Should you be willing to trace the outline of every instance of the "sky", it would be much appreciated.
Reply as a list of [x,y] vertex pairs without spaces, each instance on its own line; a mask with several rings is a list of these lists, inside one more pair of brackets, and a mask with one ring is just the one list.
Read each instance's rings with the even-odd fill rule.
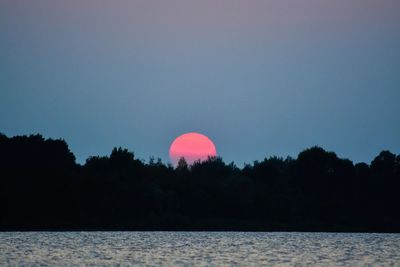
[[84,162],[88,156],[109,154],[114,146],[119,146],[133,150],[137,158],[148,160],[150,156],[159,157],[168,162],[168,149],[174,138],[186,132],[198,132],[206,135],[214,141],[218,154],[227,162],[233,161],[239,165],[275,155],[296,157],[299,152],[308,147],[318,145],[354,162],[369,162],[384,148],[400,154],[400,0],[204,0],[200,1],[188,0],[117,0],[113,1],[97,0],[0,0],[0,131],[9,136],[38,133],[50,138],[64,138],[80,162]]

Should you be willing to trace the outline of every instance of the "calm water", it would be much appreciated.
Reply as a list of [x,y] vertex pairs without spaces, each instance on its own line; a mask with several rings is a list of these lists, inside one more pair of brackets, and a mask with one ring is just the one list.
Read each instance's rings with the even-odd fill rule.
[[145,265],[158,266],[172,265],[183,266],[193,265],[200,266],[224,266],[238,265],[242,266],[277,265],[361,266],[369,265],[384,266],[400,266],[400,234],[360,234],[326,233],[254,233],[232,232],[40,232],[16,233],[2,232],[0,236],[0,265],[115,265],[120,264],[124,266],[136,265],[141,266]]

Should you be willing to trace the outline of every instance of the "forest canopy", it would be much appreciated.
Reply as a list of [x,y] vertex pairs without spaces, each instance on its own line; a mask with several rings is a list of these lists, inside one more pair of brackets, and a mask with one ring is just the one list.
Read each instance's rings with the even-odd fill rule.
[[226,164],[220,157],[211,157],[207,160],[189,166],[182,158],[176,168],[154,159],[145,162],[136,158],[134,153],[122,148],[114,148],[108,156],[94,156],[87,159],[85,165],[77,164],[75,157],[64,140],[46,139],[40,135],[8,137],[0,133],[0,230],[248,230],[261,231],[284,230],[309,231],[359,231],[400,232],[399,196],[400,180],[400,156],[383,150],[369,163],[354,163],[350,160],[340,158],[334,153],[317,146],[302,150],[296,158],[270,157],[239,168],[233,163]]

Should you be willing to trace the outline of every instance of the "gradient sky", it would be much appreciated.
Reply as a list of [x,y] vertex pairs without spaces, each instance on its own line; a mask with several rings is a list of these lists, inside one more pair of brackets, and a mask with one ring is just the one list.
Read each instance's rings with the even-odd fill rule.
[[183,0],[119,0],[113,1],[91,0],[33,0],[0,0],[0,131],[10,136],[20,134],[40,133],[47,137],[66,139],[79,162],[83,162],[89,155],[107,155],[115,145],[133,150],[138,157],[146,160],[153,155],[167,161],[169,145],[181,133],[196,131],[209,136],[215,143],[219,154],[228,162],[234,161],[239,165],[269,156],[295,156],[303,149],[317,144],[353,161],[370,161],[384,148],[400,154],[400,0],[290,0],[203,0],[199,1]]

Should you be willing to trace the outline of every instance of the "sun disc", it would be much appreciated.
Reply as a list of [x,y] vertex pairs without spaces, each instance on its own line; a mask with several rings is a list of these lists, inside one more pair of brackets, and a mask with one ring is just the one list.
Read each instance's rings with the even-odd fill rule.
[[189,165],[193,164],[196,160],[204,161],[210,156],[212,157],[217,155],[216,147],[210,138],[202,134],[194,132],[190,132],[179,136],[173,141],[170,147],[169,152],[170,158],[174,166],[177,165],[180,158],[184,158]]

